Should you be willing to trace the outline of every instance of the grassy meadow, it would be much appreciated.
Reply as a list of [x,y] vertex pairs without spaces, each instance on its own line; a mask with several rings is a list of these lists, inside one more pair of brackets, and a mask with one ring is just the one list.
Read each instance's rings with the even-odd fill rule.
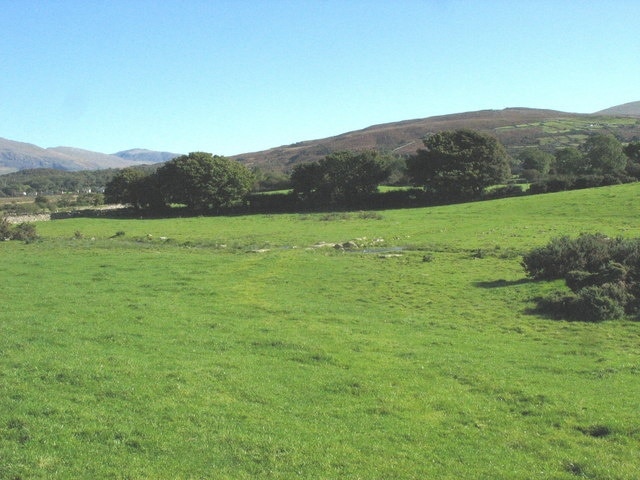
[[[38,223],[39,242],[1,242],[0,250],[3,284],[0,317],[0,479],[285,479],[294,478],[407,479],[448,478],[525,479],[634,479],[640,470],[640,322],[621,320],[597,324],[557,321],[531,313],[535,298],[563,287],[561,283],[529,282],[520,264],[522,254],[558,235],[600,231],[609,235],[640,236],[639,183],[619,186],[431,208],[366,212],[271,215],[145,220],[79,218]],[[339,250],[323,244],[357,242],[356,250]]]

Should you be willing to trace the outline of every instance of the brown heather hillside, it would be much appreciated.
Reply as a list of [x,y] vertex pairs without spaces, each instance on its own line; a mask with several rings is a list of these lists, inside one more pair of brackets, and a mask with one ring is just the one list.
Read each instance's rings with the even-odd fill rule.
[[571,145],[578,146],[590,133],[601,132],[611,133],[623,141],[640,140],[640,118],[594,114],[576,114],[551,110],[520,108],[509,108],[501,110],[486,110],[425,118],[378,125],[328,138],[300,142],[263,151],[243,154],[231,157],[250,166],[258,166],[266,170],[289,171],[295,164],[318,160],[333,151],[374,149],[379,151],[411,154],[422,147],[422,140],[427,134],[451,129],[466,128],[487,132],[496,136],[512,154],[521,148],[528,146],[538,146],[550,151],[560,147]]

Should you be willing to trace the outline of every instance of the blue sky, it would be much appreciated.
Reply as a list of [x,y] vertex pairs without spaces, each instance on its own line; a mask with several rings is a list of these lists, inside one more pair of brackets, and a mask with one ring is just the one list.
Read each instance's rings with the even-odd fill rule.
[[585,113],[640,99],[640,2],[636,0],[583,1],[401,0],[150,0],[0,0],[0,136],[45,147],[70,146],[108,153],[138,147],[182,153],[198,151],[232,155],[343,133],[376,124],[467,111],[522,106]]

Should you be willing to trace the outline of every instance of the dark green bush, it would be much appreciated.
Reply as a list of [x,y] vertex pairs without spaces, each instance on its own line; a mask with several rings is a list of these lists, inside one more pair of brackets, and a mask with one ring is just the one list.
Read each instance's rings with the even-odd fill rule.
[[580,270],[574,270],[569,272],[566,276],[565,281],[568,287],[574,292],[578,291],[585,287],[594,285],[596,275],[592,273],[586,271]]
[[520,196],[524,194],[524,192],[521,185],[506,185],[489,190],[483,193],[482,198],[485,199],[493,199]]
[[625,314],[636,315],[640,312],[640,239],[610,238],[601,234],[584,234],[574,239],[563,237],[554,239],[546,246],[534,249],[523,257],[523,265],[528,275],[536,279],[564,279],[568,288],[572,291],[572,295],[558,295],[538,301],[539,311],[578,320],[595,322],[623,317]]
[[36,240],[37,236],[35,224],[29,223],[23,223],[13,226],[9,223],[7,219],[3,218],[0,222],[0,241],[13,240],[18,240],[28,242]]
[[12,237],[13,240],[18,240],[27,242],[31,242],[37,239],[37,236],[35,224],[31,223],[20,223],[13,228],[13,232]]
[[625,313],[625,295],[623,289],[612,284],[605,284],[600,286],[596,285],[589,286],[582,289],[578,292],[577,297],[573,311],[573,315],[578,320],[593,322],[598,322],[611,319],[615,319],[623,317]]
[[580,270],[576,270],[568,272],[565,277],[565,281],[567,285],[572,291],[577,292],[586,287],[611,283],[620,283],[624,281],[628,273],[628,268],[621,264],[613,261],[610,261],[596,272],[591,272]]
[[583,234],[573,240],[566,236],[553,239],[548,245],[533,250],[523,256],[523,265],[528,275],[536,279],[556,279],[563,278],[570,272],[576,270],[585,270],[591,272],[597,271],[609,262],[617,244],[621,242],[621,239],[613,240],[602,234]]
[[7,219],[3,217],[0,221],[0,241],[9,240],[11,239],[12,235],[12,231],[11,226]]

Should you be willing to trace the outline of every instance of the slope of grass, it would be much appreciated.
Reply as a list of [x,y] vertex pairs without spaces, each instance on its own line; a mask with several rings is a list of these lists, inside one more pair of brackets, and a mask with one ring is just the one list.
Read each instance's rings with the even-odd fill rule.
[[[623,321],[589,324],[552,321],[529,313],[534,298],[562,285],[527,281],[520,265],[520,254],[558,235],[589,231],[639,236],[636,201],[640,185],[621,186],[434,208],[361,213],[138,220],[69,219],[37,224],[42,241],[27,245],[11,242],[0,243],[4,281],[0,344],[0,478],[587,478],[632,479],[640,469],[638,403],[640,396],[640,323]],[[353,251],[314,246],[321,242],[345,242],[351,240],[363,246]]]

